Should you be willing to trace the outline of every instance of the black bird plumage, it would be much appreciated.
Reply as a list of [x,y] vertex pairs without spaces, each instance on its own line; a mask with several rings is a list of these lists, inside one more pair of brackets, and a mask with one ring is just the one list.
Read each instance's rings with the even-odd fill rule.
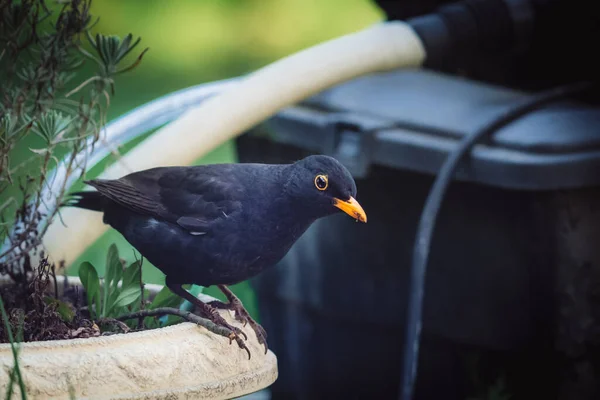
[[[342,211],[366,223],[366,215],[356,200],[356,185],[349,171],[332,157],[318,155],[308,157],[291,164],[223,164],[177,167],[159,167],[133,173],[114,180],[100,179],[85,181],[97,191],[76,192],[65,205],[103,212],[103,221],[121,233],[128,242],[166,275],[166,284],[173,291],[197,305],[207,317],[219,325],[225,326],[237,334],[240,330],[228,325],[213,308],[234,308],[239,319],[252,325],[260,342],[266,345],[265,332],[249,316],[233,293],[226,287],[252,277],[279,261],[295,242],[316,219]],[[216,303],[204,304],[182,288],[185,283],[205,286],[218,285],[228,298],[230,304]]]

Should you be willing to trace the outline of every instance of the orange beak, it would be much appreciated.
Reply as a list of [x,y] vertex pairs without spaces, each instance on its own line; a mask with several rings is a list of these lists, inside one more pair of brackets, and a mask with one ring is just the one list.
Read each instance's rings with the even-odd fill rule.
[[367,218],[366,214],[360,204],[351,196],[350,199],[346,201],[335,198],[333,200],[333,205],[341,210],[358,221],[365,223],[367,222]]

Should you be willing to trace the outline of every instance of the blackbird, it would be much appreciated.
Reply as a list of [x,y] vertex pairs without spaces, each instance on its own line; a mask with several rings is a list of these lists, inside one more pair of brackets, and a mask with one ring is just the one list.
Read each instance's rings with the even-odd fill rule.
[[[248,350],[239,336],[243,331],[227,323],[215,309],[228,309],[234,311],[236,319],[252,327],[260,344],[267,350],[266,333],[249,315],[240,301],[227,286],[249,279],[279,261],[296,241],[316,219],[342,211],[361,222],[368,221],[365,212],[356,200],[356,185],[349,171],[331,156],[313,155],[290,164],[271,164],[241,163],[170,167],[158,167],[136,172],[114,180],[97,179],[84,182],[97,190],[72,193],[65,205],[96,211],[103,212],[103,222],[120,232],[124,238],[148,260],[165,274],[165,285],[174,293],[194,304],[204,317],[228,329],[230,340],[235,339],[239,346]],[[217,285],[227,298],[228,303],[217,301],[204,303],[183,288],[187,284],[206,286]]]

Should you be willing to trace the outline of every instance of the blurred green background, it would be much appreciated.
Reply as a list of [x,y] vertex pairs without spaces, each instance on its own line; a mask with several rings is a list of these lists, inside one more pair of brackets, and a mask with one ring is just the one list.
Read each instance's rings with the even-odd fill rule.
[[[383,15],[371,0],[182,0],[174,1],[154,0],[93,0],[92,14],[101,18],[93,30],[107,34],[115,34],[122,37],[129,33],[142,37],[141,45],[132,53],[137,55],[145,46],[150,48],[139,67],[129,73],[119,76],[116,82],[116,93],[111,100],[108,116],[109,121],[140,105],[173,91],[198,84],[245,74],[287,55],[326,40],[362,29],[382,19]],[[110,230],[88,250],[69,269],[69,274],[76,274],[78,265],[83,261],[89,261],[103,271],[109,243],[117,243],[120,255],[130,261],[134,259],[132,247],[115,231]],[[236,161],[236,154],[232,143],[226,143],[202,159],[197,163],[224,162]],[[253,295],[246,282],[232,287],[255,318],[257,314]],[[145,260],[143,274],[145,282],[163,284],[164,275]],[[208,288],[205,293],[222,298],[215,288]],[[102,170],[96,167],[87,177],[93,177]]]

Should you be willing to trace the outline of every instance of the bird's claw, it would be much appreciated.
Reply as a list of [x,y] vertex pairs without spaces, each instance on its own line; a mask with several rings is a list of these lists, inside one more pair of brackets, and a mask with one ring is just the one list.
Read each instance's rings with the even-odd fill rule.
[[212,313],[212,318],[213,322],[228,329],[237,336],[242,335],[244,338],[244,340],[247,340],[247,335],[239,328],[233,326],[228,323],[225,320],[217,311],[217,310],[213,308]]
[[[213,308],[210,314],[210,318],[212,322],[227,329],[230,333],[226,336],[229,340],[230,346],[234,340],[235,340],[239,347],[247,352],[250,360],[251,354],[247,346],[245,345],[244,340],[247,340],[247,336],[242,330],[227,323],[223,317]],[[244,337],[243,341],[240,335]]]
[[250,351],[243,341],[242,340],[236,333],[232,331],[229,335],[228,337],[230,346],[234,340],[235,340],[239,347],[247,352],[248,356],[248,359],[251,359],[251,355]]
[[236,320],[242,323],[244,327],[249,324],[254,331],[257,337],[258,343],[264,345],[265,349],[265,355],[268,351],[267,338],[267,334],[264,328],[253,320],[252,318],[239,300],[235,299],[233,301],[228,303],[224,303],[220,301],[214,301],[208,304],[212,306],[212,307],[234,311],[234,316]]
[[236,332],[237,334],[241,334],[244,338],[244,340],[248,340],[247,335],[243,331],[238,328],[236,328]]
[[[259,324],[254,321],[245,310],[243,310],[247,315],[240,315],[240,319],[236,318],[238,321],[242,322],[244,327],[248,324],[254,331],[256,335],[259,344],[264,345],[265,349],[265,355],[268,351],[267,340],[267,334],[265,329]],[[239,315],[236,309],[236,316]]]
[[237,335],[235,339],[239,347],[247,352],[249,361],[251,358],[251,353],[250,351],[243,341],[242,341]]

